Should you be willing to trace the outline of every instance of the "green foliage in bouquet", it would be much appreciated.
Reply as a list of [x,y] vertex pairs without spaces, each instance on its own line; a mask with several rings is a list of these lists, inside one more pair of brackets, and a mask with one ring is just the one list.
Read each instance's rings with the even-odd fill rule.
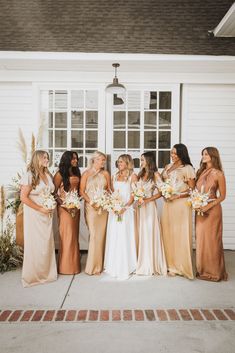
[[15,240],[14,237],[14,233],[15,225],[8,220],[6,223],[4,231],[0,233],[0,272],[3,273],[7,271],[13,270],[21,266],[23,261],[23,249],[17,245]]

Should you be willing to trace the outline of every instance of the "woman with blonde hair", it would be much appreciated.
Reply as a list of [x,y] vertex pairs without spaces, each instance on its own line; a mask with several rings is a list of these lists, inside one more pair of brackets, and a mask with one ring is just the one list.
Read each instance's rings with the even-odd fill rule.
[[107,212],[97,208],[96,205],[92,201],[97,190],[110,190],[110,174],[104,169],[106,161],[106,156],[103,152],[96,151],[91,157],[88,169],[82,174],[80,186],[80,194],[85,201],[85,217],[89,232],[90,237],[89,242],[88,254],[85,272],[90,275],[100,274],[103,270],[104,255],[107,220],[108,216]]
[[54,189],[54,186],[51,175],[48,169],[49,156],[47,152],[39,150],[33,153],[31,160],[27,169],[27,173],[21,178],[21,200],[24,205],[24,257],[22,275],[22,282],[24,287],[27,287],[42,283],[53,281],[57,279],[57,274],[53,233],[52,224],[52,210],[45,209],[42,205],[42,199],[41,195],[44,191],[53,193]]
[[212,201],[200,209],[200,214],[196,214],[196,260],[197,278],[212,281],[227,280],[227,275],[225,265],[222,238],[222,213],[221,202],[226,198],[226,183],[218,150],[214,147],[207,147],[202,150],[202,157],[200,167],[196,176],[196,189],[209,193],[209,197]]
[[131,273],[133,273],[136,269],[137,258],[136,255],[135,232],[134,225],[134,211],[131,206],[134,200],[131,187],[132,183],[137,181],[137,177],[134,173],[134,167],[132,157],[128,154],[124,154],[119,156],[117,163],[118,171],[112,178],[112,191],[119,193],[124,204],[122,209],[119,213],[120,220],[118,222],[118,216],[112,213],[109,214],[106,239],[104,267],[107,274],[118,279],[128,279]]

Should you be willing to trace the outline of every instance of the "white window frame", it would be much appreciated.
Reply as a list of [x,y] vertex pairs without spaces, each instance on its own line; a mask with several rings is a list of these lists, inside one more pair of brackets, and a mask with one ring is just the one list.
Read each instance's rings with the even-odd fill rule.
[[[180,134],[180,84],[159,84],[131,84],[125,85],[127,91],[164,91],[171,92],[172,96],[171,117],[171,146],[179,142]],[[112,160],[113,148],[113,101],[112,103],[113,96],[107,93],[106,100],[106,153],[110,155]],[[140,155],[145,150],[144,147],[144,116],[143,118],[144,110],[144,102],[142,96],[141,101],[141,110],[140,143]],[[114,170],[114,161],[112,161],[112,173]],[[126,145],[126,152],[128,152],[128,148]],[[131,148],[130,153],[131,155]]]

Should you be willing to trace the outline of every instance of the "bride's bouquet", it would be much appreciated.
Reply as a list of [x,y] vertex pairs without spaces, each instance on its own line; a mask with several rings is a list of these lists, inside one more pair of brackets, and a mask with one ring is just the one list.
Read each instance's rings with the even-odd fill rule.
[[176,178],[169,178],[164,181],[158,181],[156,184],[156,185],[158,189],[162,194],[162,195],[166,200],[170,198],[174,195],[179,195],[180,193],[180,189],[183,183],[178,181]]
[[102,214],[102,210],[107,210],[109,202],[109,197],[107,191],[102,188],[97,188],[93,190],[92,195],[90,202],[91,207],[92,206],[96,206],[94,207],[97,208],[98,212],[98,214]]
[[109,195],[105,208],[108,212],[112,212],[117,216],[117,220],[118,222],[122,221],[122,215],[120,214],[121,210],[125,207],[125,203],[124,203],[122,198],[118,190],[116,190]]
[[[55,199],[53,195],[51,193],[49,188],[45,188],[40,194],[40,196],[42,200],[42,204],[43,208],[48,209],[46,210],[51,210],[51,211],[55,209],[57,204]],[[51,217],[51,213],[49,213],[48,216]]]
[[210,201],[212,201],[214,200],[209,198],[210,192],[209,190],[206,194],[206,192],[204,192],[204,186],[202,186],[200,192],[196,187],[195,189],[190,191],[190,196],[187,201],[189,206],[190,206],[195,210],[197,211],[197,215],[201,215],[202,216],[204,215],[200,208],[207,205]]
[[80,209],[81,207],[81,199],[79,196],[77,191],[76,190],[72,190],[74,191],[65,192],[65,197],[63,198],[63,202],[61,206],[69,210],[69,212],[73,218],[74,218],[76,214],[76,210]]
[[148,197],[149,194],[153,186],[152,187],[151,183],[141,181],[140,179],[138,182],[132,183],[132,195],[134,196],[134,200],[138,205],[139,209],[140,208],[142,203],[143,203],[144,198]]

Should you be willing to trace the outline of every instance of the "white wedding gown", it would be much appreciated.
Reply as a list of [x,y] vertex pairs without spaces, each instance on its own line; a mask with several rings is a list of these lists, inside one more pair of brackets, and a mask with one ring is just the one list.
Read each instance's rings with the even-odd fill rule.
[[[136,247],[134,228],[134,211],[132,207],[129,207],[122,216],[122,221],[117,221],[117,216],[112,213],[109,214],[107,229],[106,242],[104,265],[105,272],[111,276],[121,280],[128,279],[131,273],[133,273],[136,269],[137,260]],[[114,179],[113,183],[114,191],[118,190],[124,202],[126,203],[129,201],[131,193],[131,184],[129,179],[127,182],[123,181],[118,181]]]

